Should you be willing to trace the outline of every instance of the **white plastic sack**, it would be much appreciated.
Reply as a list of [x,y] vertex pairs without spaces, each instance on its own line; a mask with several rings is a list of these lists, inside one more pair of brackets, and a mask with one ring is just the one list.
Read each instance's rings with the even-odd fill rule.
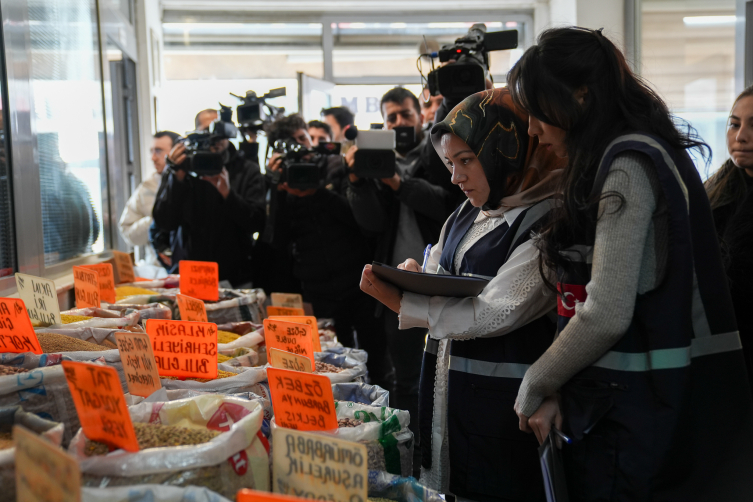
[[251,391],[252,386],[267,379],[266,372],[263,368],[238,368],[219,363],[218,368],[221,370],[236,373],[236,376],[212,380],[208,382],[200,382],[192,380],[175,380],[161,379],[162,386],[167,390],[178,389],[187,389],[224,394],[230,394]]
[[123,487],[99,488],[83,487],[81,493],[81,502],[231,502],[231,500],[205,488],[192,486],[180,487],[147,484]]

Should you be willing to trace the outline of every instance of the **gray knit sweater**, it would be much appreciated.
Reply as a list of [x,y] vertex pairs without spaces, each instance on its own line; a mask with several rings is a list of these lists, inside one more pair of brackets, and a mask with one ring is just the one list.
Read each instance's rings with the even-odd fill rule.
[[625,334],[632,320],[637,295],[654,289],[663,279],[666,266],[668,246],[668,217],[666,201],[661,191],[655,167],[646,155],[635,152],[626,152],[616,156],[601,193],[618,192],[625,198],[621,209],[618,197],[605,197],[600,204],[593,254],[592,277],[586,287],[587,299],[576,311],[575,315],[549,348],[526,373],[518,394],[520,412],[529,417],[537,410],[544,398],[557,392],[560,387],[581,370],[594,363]]

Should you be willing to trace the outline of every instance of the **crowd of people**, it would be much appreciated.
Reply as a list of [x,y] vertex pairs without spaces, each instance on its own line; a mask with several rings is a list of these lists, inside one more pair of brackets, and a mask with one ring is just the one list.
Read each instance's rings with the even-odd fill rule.
[[[329,142],[342,143],[343,154],[326,157],[323,177],[317,188],[294,188],[281,177],[285,153],[276,149],[260,163],[225,139],[214,142],[210,151],[223,155],[222,173],[200,177],[187,174],[185,146],[176,133],[157,132],[151,150],[156,172],[136,189],[121,218],[120,231],[130,244],[151,248],[146,259],[175,272],[181,259],[217,261],[221,280],[231,280],[233,287],[261,287],[267,291],[300,292],[318,316],[332,318],[341,343],[367,350],[370,381],[390,390],[390,406],[409,411],[417,445],[415,473],[428,486],[463,501],[546,500],[537,449],[556,431],[572,444],[560,444],[571,500],[747,500],[752,488],[746,470],[753,460],[752,428],[753,322],[747,314],[746,287],[753,277],[753,89],[747,89],[734,101],[727,127],[728,160],[704,184],[689,154],[708,157],[708,147],[689,125],[677,123],[660,97],[631,71],[619,49],[598,30],[559,28],[545,31],[510,70],[506,87],[488,89],[457,102],[424,91],[420,98],[400,86],[388,91],[379,102],[385,129],[413,127],[416,141],[395,150],[395,175],[383,179],[361,178],[353,172],[357,148],[345,135],[354,126],[354,115],[345,107],[330,108],[308,123],[294,113],[264,127],[270,146],[286,141],[310,149]],[[372,261],[419,273],[480,277],[490,281],[476,298],[453,298],[405,292],[374,275]],[[196,116],[196,130],[210,128],[218,112],[206,109]]]

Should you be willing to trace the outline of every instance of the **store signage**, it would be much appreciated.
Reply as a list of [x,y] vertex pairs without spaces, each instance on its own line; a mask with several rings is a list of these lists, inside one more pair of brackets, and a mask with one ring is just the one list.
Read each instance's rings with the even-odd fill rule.
[[118,347],[126,378],[127,387],[130,394],[147,398],[162,387],[154,354],[149,335],[145,333],[119,332],[114,334]]
[[322,352],[321,345],[319,336],[317,320],[315,316],[269,316],[269,319],[286,321],[290,322],[306,324],[311,327],[311,331],[313,346],[315,352]]
[[118,276],[118,284],[135,282],[136,279],[131,254],[118,251],[112,251],[113,255],[113,259]]
[[309,358],[288,352],[275,348],[269,348],[269,362],[272,367],[309,373],[313,372],[312,362]]
[[16,272],[16,283],[19,296],[23,301],[26,307],[29,318],[43,327],[61,323],[60,310],[58,300],[56,287],[54,281]]
[[33,327],[23,300],[15,298],[0,298],[0,352],[20,353],[29,352],[37,354],[42,354],[43,352]]
[[177,294],[176,298],[179,309],[181,320],[187,321],[206,322],[208,321],[204,301],[181,294]]
[[269,349],[275,348],[301,356],[309,358],[313,367],[314,363],[314,353],[311,335],[311,328],[309,325],[277,320],[265,319],[263,322],[265,339],[266,343],[268,361],[270,358]]
[[86,308],[90,307],[95,308],[100,308],[100,290],[98,273],[96,271],[87,269],[82,267],[73,267],[75,296],[76,308]]
[[12,428],[15,447],[16,500],[27,502],[81,502],[81,477],[79,465],[75,458],[47,440],[31,432],[23,427],[17,425]]
[[280,293],[271,293],[271,301],[273,306],[295,308],[304,309],[302,296],[300,294]]
[[305,316],[304,308],[277,307],[279,306],[267,306],[266,309],[268,317],[273,316]]
[[82,267],[97,272],[98,276],[100,295],[100,300],[104,302],[115,303],[116,300],[115,281],[112,263],[98,263],[100,264],[88,265],[82,265]]
[[160,376],[169,376],[191,378],[214,379],[218,376],[217,326],[213,323],[170,320],[149,319],[146,323],[146,331],[151,340],[155,358]]
[[267,372],[269,386],[276,424],[280,427],[304,431],[319,430],[333,430],[338,428],[338,423],[330,379],[326,376],[268,367]]
[[219,301],[219,277],[218,264],[214,262],[192,261],[183,260],[179,262],[180,284],[180,293],[203,300],[212,301]]

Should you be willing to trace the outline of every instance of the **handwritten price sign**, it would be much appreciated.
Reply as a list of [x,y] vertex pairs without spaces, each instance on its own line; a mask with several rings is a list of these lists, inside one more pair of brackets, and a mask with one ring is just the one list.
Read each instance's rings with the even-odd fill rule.
[[270,356],[269,361],[271,366],[276,368],[313,373],[312,361],[308,358],[274,348],[270,348],[269,351]]
[[313,367],[315,362],[314,357],[313,343],[311,337],[311,328],[309,325],[283,321],[265,319],[263,322],[268,361],[270,358],[269,349],[275,348],[301,356],[309,358]]
[[36,354],[42,354],[43,352],[35,332],[32,325],[23,300],[12,298],[0,298],[0,352],[8,352],[15,353],[32,352]]
[[135,281],[135,275],[132,260],[130,254],[117,251],[112,251],[113,255],[113,259],[118,276],[118,283],[131,283]]
[[269,385],[276,424],[282,427],[305,431],[312,430],[333,430],[338,428],[338,425],[330,379],[325,376],[274,368],[269,367],[267,371]]
[[203,301],[192,297],[180,294],[177,294],[176,297],[181,319],[185,321],[208,322],[205,305]]
[[267,492],[249,489],[243,489],[237,492],[236,497],[237,502],[301,502],[301,498],[283,495],[278,495]]
[[17,288],[20,298],[24,301],[30,320],[38,322],[40,325],[47,326],[61,323],[60,311],[55,283],[51,280],[41,278],[16,272],[16,280]]
[[147,398],[154,392],[162,387],[149,334],[126,332],[115,333],[115,338],[119,349],[124,370],[127,380],[128,389],[130,394]]
[[301,294],[281,293],[276,293],[272,292],[271,295],[271,301],[273,306],[285,307],[294,308],[298,308],[303,309],[303,300]]
[[75,296],[76,300],[76,308],[85,308],[89,307],[100,308],[100,294],[99,277],[96,271],[87,269],[82,267],[73,267]]
[[140,450],[118,375],[114,368],[90,363],[63,361],[62,365],[84,433],[88,439],[105,443],[111,446],[131,452]]
[[305,316],[304,308],[296,308],[273,306],[267,306],[266,309],[268,317],[277,316]]
[[168,376],[209,379],[214,379],[218,377],[217,327],[215,323],[149,319],[146,323],[146,330],[151,340],[158,371],[160,376]]
[[75,458],[41,437],[16,424],[13,429],[13,435],[15,446],[16,488],[16,500],[27,502],[80,502],[80,495],[81,477],[78,463]]
[[100,300],[109,303],[116,303],[115,281],[112,263],[99,263],[101,264],[89,265],[84,265],[81,267],[97,272],[98,276],[99,289],[100,293]]
[[269,316],[269,319],[278,320],[309,325],[311,328],[311,333],[314,350],[316,352],[322,352],[319,332],[318,331],[318,326],[316,316],[276,316]]
[[214,262],[206,262],[182,260],[179,265],[180,281],[180,290],[182,294],[203,300],[212,301],[219,301],[219,277],[218,264]]

